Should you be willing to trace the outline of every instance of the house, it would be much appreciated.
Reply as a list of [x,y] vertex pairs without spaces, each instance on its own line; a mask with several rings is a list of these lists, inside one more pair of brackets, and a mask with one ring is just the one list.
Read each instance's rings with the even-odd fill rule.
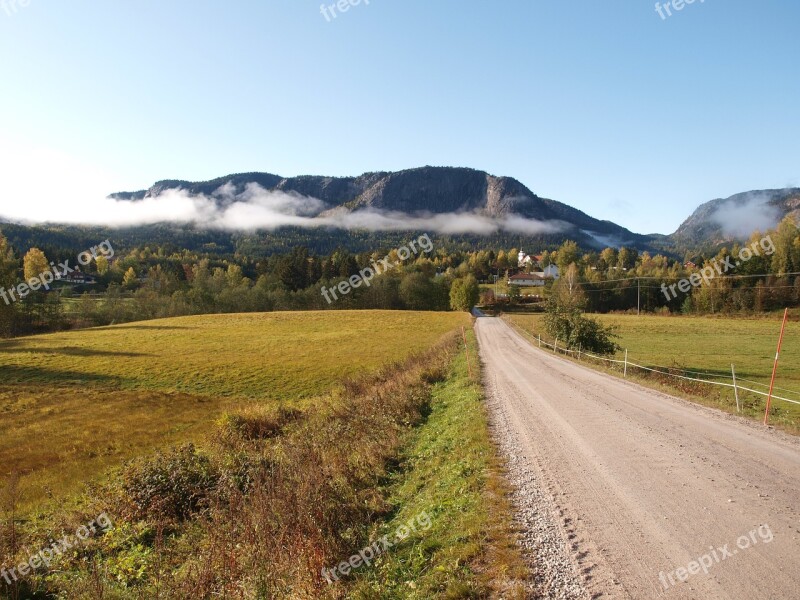
[[80,285],[92,285],[96,284],[96,279],[92,276],[82,272],[77,268],[71,273],[62,276],[62,281],[69,283]]
[[510,277],[507,284],[521,287],[540,287],[545,285],[544,278],[537,274],[529,274],[521,273]]
[[531,266],[540,266],[544,258],[544,255],[534,255],[532,256],[527,254],[521,250],[518,255],[518,266],[522,267]]
[[557,265],[552,264],[547,266],[541,274],[545,278],[559,279],[560,275],[559,269]]
[[[518,258],[518,263],[521,268],[535,266],[539,266],[540,268],[544,260],[544,255],[539,255],[531,256],[520,250]],[[554,264],[550,264],[541,271],[534,273],[543,278],[559,279],[560,275],[558,267]]]

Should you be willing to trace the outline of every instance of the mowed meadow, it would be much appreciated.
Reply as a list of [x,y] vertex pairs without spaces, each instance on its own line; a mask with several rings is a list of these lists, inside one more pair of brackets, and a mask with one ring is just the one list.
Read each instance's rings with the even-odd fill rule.
[[467,314],[378,311],[315,312],[220,315],[176,318],[0,341],[0,489],[14,473],[19,474],[20,509],[42,508],[49,499],[59,501],[112,467],[143,453],[189,441],[202,443],[203,436],[223,413],[253,405],[274,404],[300,407],[317,399],[349,378],[362,377],[429,348],[447,333],[470,322]]
[[[668,317],[649,315],[591,315],[603,324],[614,327],[618,344],[629,352],[629,361],[648,367],[665,367],[678,374],[682,369],[703,373],[697,378],[732,383],[731,364],[735,365],[740,385],[765,392],[769,387],[783,315],[778,313],[767,316],[726,318],[720,317]],[[794,316],[787,325],[776,382],[776,394],[800,402],[800,324]],[[731,412],[737,411],[733,389],[677,380],[659,376],[656,383],[681,391],[688,397]],[[774,400],[771,423],[785,425],[789,430],[800,431],[800,405]],[[527,332],[544,335],[541,315],[508,315],[507,319]],[[763,418],[766,400],[764,396],[741,392],[745,413],[755,418]],[[642,372],[631,368],[631,374],[636,377]],[[624,352],[619,352],[615,359],[624,359]]]

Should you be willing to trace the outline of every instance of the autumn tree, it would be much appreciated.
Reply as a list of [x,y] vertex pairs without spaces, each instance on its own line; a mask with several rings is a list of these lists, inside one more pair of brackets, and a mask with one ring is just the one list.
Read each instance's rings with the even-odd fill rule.
[[108,272],[109,268],[109,260],[105,256],[99,255],[96,260],[96,265],[97,271],[100,276],[104,275]]
[[800,264],[796,264],[796,259],[800,257],[796,257],[796,242],[800,233],[792,215],[787,217],[781,221],[772,237],[775,248],[775,251],[772,257],[772,272],[781,277],[787,273],[800,271]]
[[42,274],[50,270],[49,262],[44,253],[37,248],[31,248],[25,256],[23,262],[24,279],[28,281],[32,279],[37,278]]
[[0,232],[0,286],[7,287],[13,285],[17,268],[17,261],[14,257],[13,250],[5,237]]
[[567,347],[579,348],[600,354],[612,354],[619,348],[613,340],[613,331],[598,322],[582,315],[586,304],[586,297],[579,283],[578,270],[573,262],[559,280],[555,283],[547,304],[547,310],[544,320],[544,326],[547,333],[560,341]]
[[130,267],[125,273],[123,279],[123,287],[131,289],[136,286],[138,281],[136,273],[133,267]]
[[615,248],[607,247],[600,254],[600,261],[598,268],[602,271],[609,271],[611,268],[616,266],[618,262],[618,252]]
[[451,286],[450,295],[450,305],[453,310],[462,311],[468,311],[479,302],[479,286],[476,278],[470,274],[467,277],[456,279]]
[[568,269],[570,265],[579,261],[580,257],[580,249],[577,243],[573,241],[566,241],[559,249],[557,253],[556,263],[560,273],[564,273]]
[[618,262],[617,266],[622,270],[630,270],[635,267],[639,256],[636,248],[624,247],[618,251]]

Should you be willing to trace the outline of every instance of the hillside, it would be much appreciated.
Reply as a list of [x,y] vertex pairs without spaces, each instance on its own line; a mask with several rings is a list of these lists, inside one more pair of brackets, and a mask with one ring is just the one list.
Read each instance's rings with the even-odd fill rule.
[[673,245],[679,248],[689,248],[703,246],[714,246],[733,241],[744,241],[753,231],[771,229],[784,217],[791,214],[800,215],[800,187],[778,190],[756,190],[742,193],[723,199],[715,199],[700,206],[680,227],[669,239]]
[[[609,242],[646,247],[649,240],[609,221],[601,221],[563,203],[539,197],[520,182],[510,177],[498,177],[475,169],[444,167],[423,167],[396,172],[366,173],[357,177],[336,177],[306,176],[287,178],[267,173],[250,173],[230,175],[205,182],[170,180],[157,182],[147,190],[114,193],[109,197],[114,200],[135,201],[160,197],[170,192],[211,199],[219,209],[252,199],[254,186],[267,193],[283,192],[297,199],[300,206],[291,206],[293,213],[317,219],[320,227],[332,225],[327,219],[349,215],[389,216],[393,221],[390,225],[374,218],[344,219],[345,224],[355,223],[354,229],[381,230],[400,230],[404,221],[410,224],[408,230],[419,230],[419,220],[434,215],[461,217],[474,216],[497,221],[500,230],[555,243],[569,238],[578,240],[588,247],[600,247]],[[448,233],[465,235],[485,233],[486,225],[482,223],[473,227],[466,225]],[[332,232],[318,232],[324,237]]]
[[195,211],[179,221],[117,227],[63,225],[55,224],[31,226],[1,222],[3,232],[15,247],[47,247],[53,251],[69,248],[78,250],[98,239],[112,237],[121,248],[153,244],[223,255],[238,253],[257,257],[287,252],[300,244],[319,254],[331,253],[340,246],[356,253],[401,245],[411,234],[427,232],[435,236],[437,247],[450,249],[495,248],[554,249],[566,240],[576,240],[585,250],[616,246],[633,246],[641,251],[664,252],[677,255],[748,237],[753,231],[771,228],[786,215],[800,211],[800,188],[777,190],[755,190],[704,203],[672,235],[640,235],[609,221],[600,220],[559,201],[540,197],[514,178],[495,176],[480,170],[449,167],[425,167],[394,172],[373,172],[354,177],[300,176],[288,178],[269,173],[232,174],[203,182],[164,179],[141,191],[112,193],[108,202],[168,202],[176,197],[196,203]]

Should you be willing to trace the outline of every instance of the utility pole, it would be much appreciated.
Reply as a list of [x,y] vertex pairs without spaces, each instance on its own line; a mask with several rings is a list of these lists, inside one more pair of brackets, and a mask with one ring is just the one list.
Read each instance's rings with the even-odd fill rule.
[[641,312],[641,279],[637,277],[637,316],[640,316]]

